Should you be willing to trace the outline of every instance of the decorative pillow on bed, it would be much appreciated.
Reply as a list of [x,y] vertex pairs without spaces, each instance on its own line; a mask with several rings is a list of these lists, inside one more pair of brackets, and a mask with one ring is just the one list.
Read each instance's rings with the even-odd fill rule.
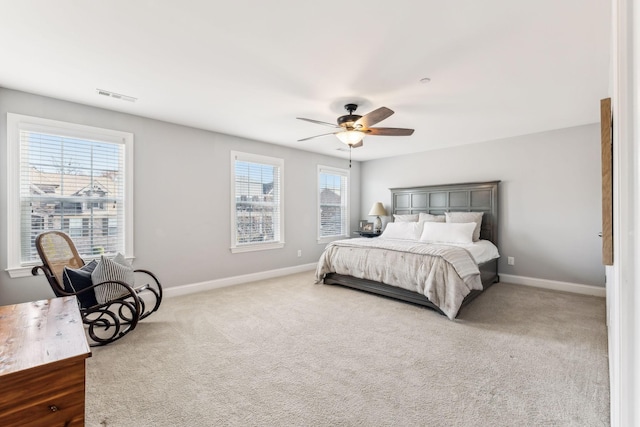
[[396,222],[418,222],[419,218],[419,214],[413,214],[401,215],[395,214],[393,215],[395,223]]
[[[80,291],[93,285],[91,275],[98,263],[94,260],[78,269],[73,269],[65,266],[63,270],[63,285],[66,292],[75,293]],[[90,290],[77,295],[79,301],[82,308],[88,308],[98,304],[94,291]]]
[[[135,276],[133,268],[120,253],[112,260],[103,255],[100,261],[91,275],[92,283],[96,284],[109,281],[121,281],[133,287]],[[98,303],[102,303],[117,298],[122,295],[124,289],[121,285],[115,284],[105,284],[105,285],[97,287],[95,292]]]
[[379,238],[381,239],[385,238],[388,239],[419,240],[422,230],[422,224],[418,222],[392,222],[387,224],[385,229]]
[[431,243],[447,243],[470,244],[473,242],[472,237],[476,224],[472,222],[470,223],[449,223],[425,222],[420,241]]
[[446,220],[445,215],[434,215],[426,213],[420,213],[419,216],[419,222],[446,222]]
[[479,241],[480,235],[483,212],[446,212],[446,223],[465,223],[474,222],[476,223],[476,227],[473,234],[473,242]]

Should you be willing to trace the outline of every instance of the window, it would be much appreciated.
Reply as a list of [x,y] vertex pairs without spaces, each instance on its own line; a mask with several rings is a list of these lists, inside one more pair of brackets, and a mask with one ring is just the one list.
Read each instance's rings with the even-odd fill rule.
[[75,240],[79,237],[83,237],[83,218],[76,217],[68,218],[69,224],[65,231]]
[[280,248],[284,246],[283,190],[282,189],[284,161],[280,159],[232,151],[231,156],[231,216],[232,220],[231,233],[231,252],[241,252],[268,249]]
[[349,171],[341,169],[319,166],[318,171],[318,240],[321,242],[340,237],[348,237],[349,233],[348,226],[349,221],[348,198],[348,191]]
[[116,236],[118,231],[117,222],[117,218],[103,218],[102,223],[102,234],[105,236]]
[[[131,258],[133,243],[129,226],[132,222],[132,168],[133,134],[8,113],[7,117],[8,163],[8,264],[11,277],[22,277],[30,274],[30,266],[40,262],[35,246],[35,237],[44,230],[60,230],[70,234],[82,258],[91,257],[98,253],[113,254],[120,252]],[[112,224],[122,225],[112,234]]]

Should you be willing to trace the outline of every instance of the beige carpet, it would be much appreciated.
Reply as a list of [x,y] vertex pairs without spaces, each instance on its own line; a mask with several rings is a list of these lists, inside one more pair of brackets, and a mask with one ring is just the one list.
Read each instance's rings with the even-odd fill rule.
[[494,285],[460,313],[456,322],[425,308],[335,286],[314,284],[312,271],[286,277],[167,299],[158,313],[143,321],[134,332],[116,343],[93,350],[93,357],[87,360],[87,426],[473,426],[609,426],[609,388],[604,299],[505,284]]

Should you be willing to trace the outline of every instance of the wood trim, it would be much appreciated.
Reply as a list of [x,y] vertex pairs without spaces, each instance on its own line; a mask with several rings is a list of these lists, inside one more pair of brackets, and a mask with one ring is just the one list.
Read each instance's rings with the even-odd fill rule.
[[611,98],[607,98],[600,101],[601,111],[601,148],[602,170],[602,261],[604,265],[613,265],[613,187],[612,176],[613,164],[612,153],[613,149],[612,138],[612,123]]
[[85,370],[85,359],[91,355],[76,297],[71,296],[0,307],[0,341],[3,345],[0,365],[0,426],[84,426],[86,381]]

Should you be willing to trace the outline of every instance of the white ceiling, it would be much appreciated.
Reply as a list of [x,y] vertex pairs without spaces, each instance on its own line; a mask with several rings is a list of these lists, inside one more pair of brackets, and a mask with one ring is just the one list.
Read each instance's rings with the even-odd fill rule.
[[[349,155],[336,149],[344,147],[333,135],[297,143],[298,139],[328,132],[332,129],[295,119],[300,116],[333,123],[344,111],[342,106],[351,100],[361,104],[360,115],[383,105],[397,112],[378,126],[415,128],[413,137],[366,136],[363,147],[353,150],[354,160],[366,160],[599,122],[599,100],[608,96],[610,36],[610,2],[606,0],[430,0],[306,1],[302,0],[234,1],[189,0],[173,1],[0,0],[0,86],[8,88],[340,157]],[[137,98],[133,103],[97,95],[97,87]],[[424,76],[432,79],[428,85],[419,82]]]

